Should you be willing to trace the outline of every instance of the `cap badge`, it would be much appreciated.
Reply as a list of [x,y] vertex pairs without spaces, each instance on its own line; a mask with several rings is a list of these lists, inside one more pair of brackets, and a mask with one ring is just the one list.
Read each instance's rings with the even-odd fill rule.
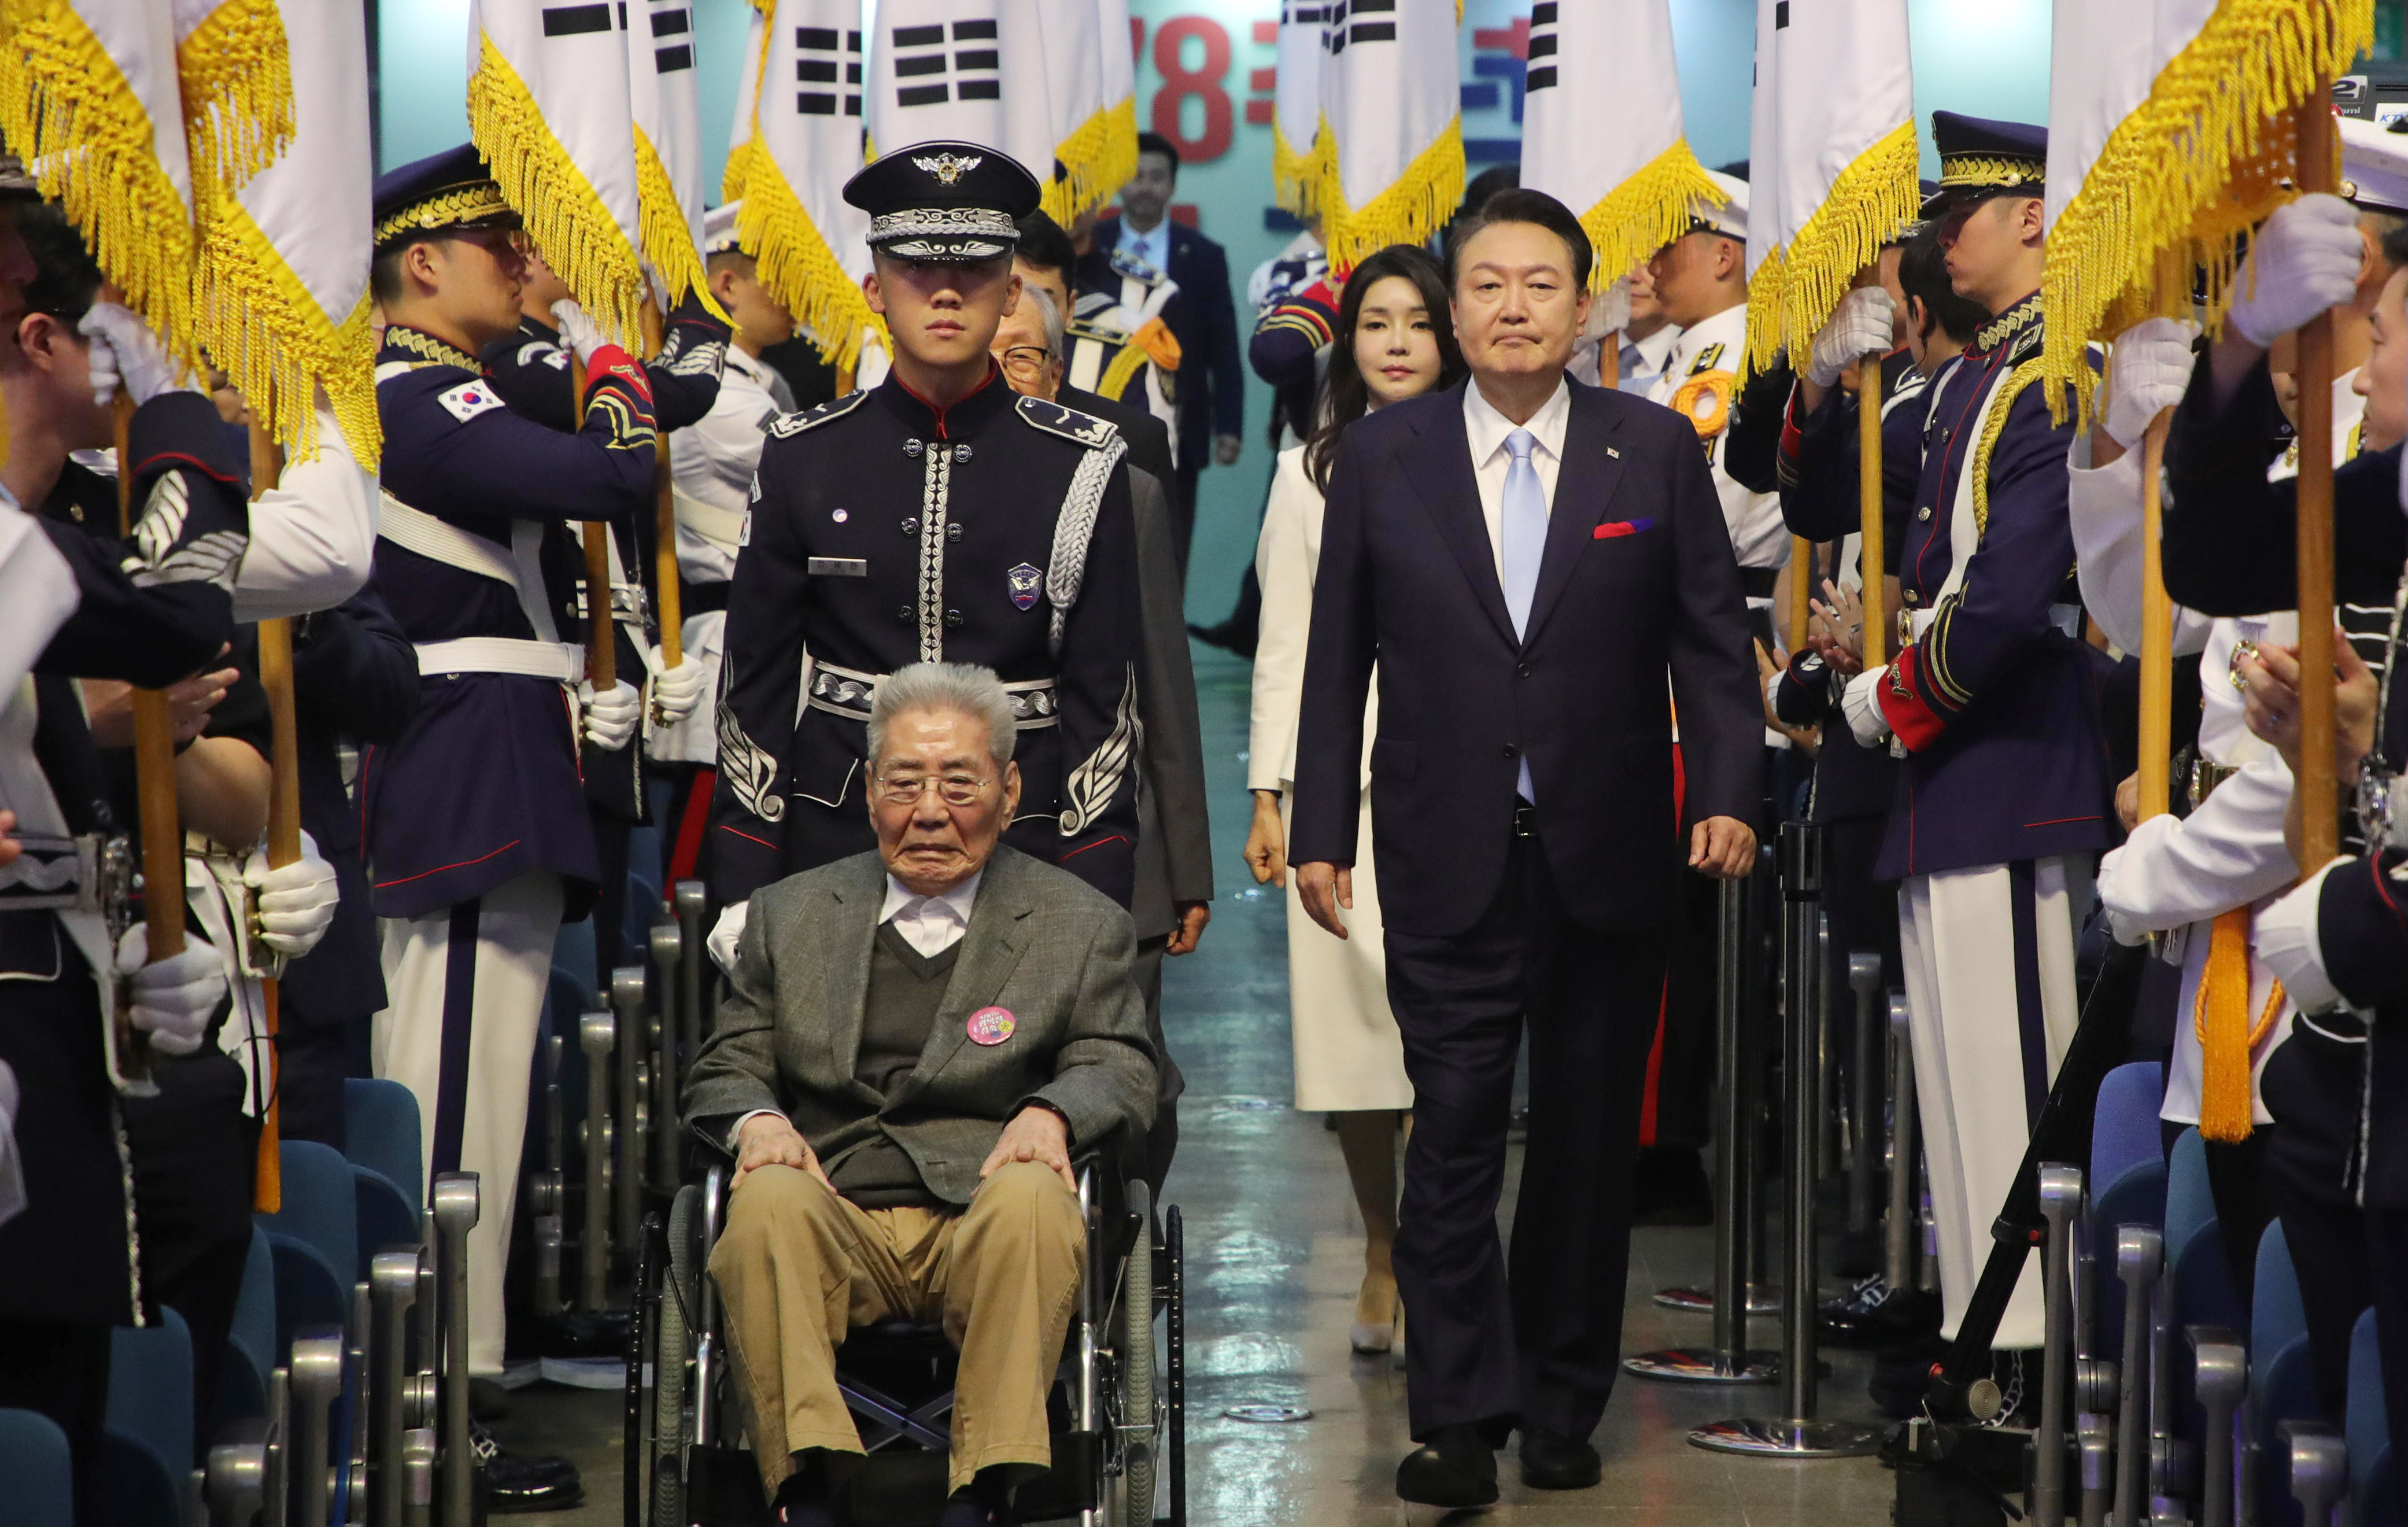
[[935,176],[941,185],[953,186],[965,172],[977,168],[982,162],[982,155],[957,156],[948,151],[938,155],[914,157],[913,163],[916,166]]

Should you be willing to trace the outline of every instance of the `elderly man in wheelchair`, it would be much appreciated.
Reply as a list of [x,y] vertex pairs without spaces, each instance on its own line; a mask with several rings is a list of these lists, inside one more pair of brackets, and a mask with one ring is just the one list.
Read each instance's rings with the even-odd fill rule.
[[735,1184],[709,1269],[719,1288],[759,1469],[785,1527],[833,1527],[836,1498],[863,1444],[836,1379],[836,1351],[852,1330],[892,1318],[938,1320],[959,1353],[944,1527],[1010,1523],[1012,1489],[1051,1463],[1047,1397],[1079,1298],[1086,1235],[1071,1153],[1151,1123],[1156,1073],[1140,996],[1132,982],[1133,927],[1125,912],[1073,876],[997,843],[1019,800],[1013,709],[999,681],[984,668],[920,663],[882,681],[869,723],[868,801],[878,849],[764,886],[750,900],[728,998],[686,1084],[684,1116],[736,1156]]

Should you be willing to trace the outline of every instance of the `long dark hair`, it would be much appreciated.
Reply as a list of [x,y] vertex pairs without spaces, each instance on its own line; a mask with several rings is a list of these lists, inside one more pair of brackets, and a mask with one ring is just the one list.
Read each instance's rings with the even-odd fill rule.
[[1314,421],[1305,446],[1305,468],[1315,487],[1325,491],[1341,432],[1368,411],[1370,395],[1354,357],[1354,338],[1367,294],[1385,277],[1402,277],[1415,285],[1428,312],[1439,349],[1441,372],[1434,390],[1445,388],[1461,379],[1467,370],[1449,319],[1450,297],[1440,263],[1420,245],[1394,244],[1378,251],[1357,265],[1346,280],[1327,370],[1317,393]]

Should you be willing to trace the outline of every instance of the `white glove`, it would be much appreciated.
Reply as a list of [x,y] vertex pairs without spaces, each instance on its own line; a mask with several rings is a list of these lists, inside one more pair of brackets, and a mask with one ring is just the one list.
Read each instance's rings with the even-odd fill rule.
[[551,312],[564,342],[572,349],[580,370],[589,366],[595,353],[605,342],[599,329],[574,299],[563,298],[552,304]]
[[246,862],[242,879],[255,893],[261,943],[278,954],[294,959],[305,955],[317,945],[333,920],[340,898],[334,867],[320,857],[313,838],[302,833],[302,857],[281,869],[270,869],[265,850],[255,850]]
[[2277,336],[2298,328],[2322,312],[2354,299],[2366,245],[2357,226],[2358,210],[2337,195],[2309,194],[2277,209],[2255,233],[2244,269],[2237,281],[2229,321],[2250,342],[2264,348]]
[[653,678],[652,684],[653,722],[664,727],[678,726],[691,716],[704,698],[707,686],[705,664],[694,655],[687,654],[675,665],[662,669]]
[[117,948],[118,975],[132,978],[131,1016],[135,1028],[150,1035],[153,1048],[172,1056],[189,1055],[199,1049],[206,1030],[227,989],[223,965],[218,949],[188,933],[184,952],[160,961],[148,960],[147,925],[136,922],[122,936]]
[[2129,327],[2114,339],[2101,410],[2101,428],[2127,450],[2138,448],[2148,425],[2161,411],[2178,406],[2187,388],[2195,359],[2192,345],[2199,332],[2198,325],[2186,320],[2153,318]]
[[1814,337],[1805,375],[1817,386],[1827,388],[1836,384],[1843,371],[1868,354],[1885,354],[1893,348],[1896,305],[1885,288],[1870,286],[1849,290]]
[[625,746],[634,734],[641,713],[638,691],[623,679],[608,691],[597,693],[589,680],[580,683],[578,691],[584,739],[602,751],[617,752]]
[[121,385],[137,408],[168,390],[192,390],[181,378],[183,369],[141,318],[119,304],[98,300],[90,307],[77,326],[90,341],[90,376],[96,402],[105,407],[110,404]]
[[747,923],[749,900],[725,907],[707,939],[706,945],[713,959],[724,972],[732,976],[737,965],[738,945]]
[[2141,921],[2110,905],[2106,907],[2108,929],[2116,943],[2127,947],[2137,947],[2146,943],[2152,930]]
[[1842,708],[1852,733],[1859,744],[1868,748],[1878,746],[1890,735],[1891,729],[1879,702],[1877,686],[1888,679],[1887,669],[1886,665],[1859,674],[1849,683],[1842,696]]

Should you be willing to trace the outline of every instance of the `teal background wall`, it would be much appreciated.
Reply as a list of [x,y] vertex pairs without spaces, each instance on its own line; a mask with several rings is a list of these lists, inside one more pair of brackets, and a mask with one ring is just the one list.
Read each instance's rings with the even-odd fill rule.
[[[1272,44],[1278,0],[1129,0],[1140,51],[1138,87],[1140,124],[1169,132],[1191,151],[1177,194],[1184,214],[1227,247],[1244,329],[1243,280],[1293,237],[1292,224],[1268,206]],[[2051,0],[1909,0],[1919,120],[1936,108],[2034,122],[2045,120]],[[397,165],[465,140],[467,0],[380,0],[379,78],[382,166]],[[1685,122],[1690,141],[1703,163],[1715,166],[1747,154],[1755,0],[1671,0]],[[1268,391],[1248,376],[1247,452],[1238,466],[1204,473],[1188,595],[1190,618],[1213,621],[1226,612],[1252,548],[1273,457],[1263,432]],[[1530,0],[1468,0],[1459,41],[1465,135],[1472,170],[1519,156],[1521,72]],[[746,0],[693,0],[710,201],[724,165],[750,10]],[[1937,174],[1926,137],[1926,174]]]

